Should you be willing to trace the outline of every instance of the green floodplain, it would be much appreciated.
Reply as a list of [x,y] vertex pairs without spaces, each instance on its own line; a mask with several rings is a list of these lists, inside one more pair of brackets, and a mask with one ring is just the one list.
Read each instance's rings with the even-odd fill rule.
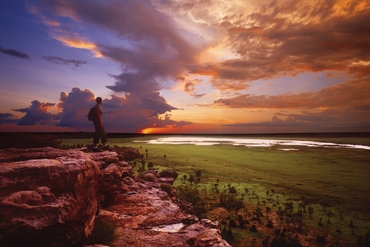
[[[151,163],[160,171],[164,169],[174,169],[180,174],[173,187],[178,188],[187,185],[196,186],[203,194],[204,199],[217,193],[228,192],[233,188],[233,193],[246,204],[259,208],[268,208],[276,212],[292,201],[296,212],[303,201],[305,206],[302,224],[306,227],[318,229],[320,237],[331,236],[329,240],[318,239],[317,242],[334,242],[333,238],[343,239],[351,246],[357,244],[361,247],[365,242],[366,234],[370,232],[370,150],[355,148],[336,148],[297,146],[279,146],[255,147],[237,146],[228,144],[208,145],[178,144],[148,144],[148,140],[155,139],[164,136],[148,135],[139,135],[117,136],[111,135],[108,141],[109,146],[121,146],[137,148],[143,156],[144,163]],[[364,136],[338,135],[285,135],[243,136],[247,138],[273,139],[327,142],[370,146],[370,139],[368,134]],[[235,246],[244,246],[245,240],[257,242],[267,238],[264,234],[235,228],[231,242]],[[61,144],[66,146],[81,145],[91,145],[91,138],[84,137],[76,138],[71,137],[63,138]],[[212,220],[226,220],[216,214]],[[198,179],[192,183],[187,182],[191,176]],[[233,138],[237,136],[219,135],[217,137]],[[313,213],[309,215],[305,212],[309,206]],[[260,225],[265,224],[259,220]],[[206,216],[212,218],[211,214]]]

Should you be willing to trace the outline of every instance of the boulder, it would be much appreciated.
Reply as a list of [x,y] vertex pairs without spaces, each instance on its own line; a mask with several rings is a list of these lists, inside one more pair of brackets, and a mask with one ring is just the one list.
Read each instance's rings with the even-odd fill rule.
[[[90,235],[93,229],[95,216],[98,208],[99,188],[101,177],[96,163],[85,154],[76,150],[65,151],[46,148],[48,149],[26,149],[19,153],[23,154],[22,159],[31,159],[15,162],[6,162],[0,163],[0,242],[5,246],[73,246],[77,244],[84,238]],[[41,159],[32,159],[34,157],[50,157]],[[15,155],[15,150],[10,153]]]
[[139,150],[135,148],[129,147],[113,147],[112,150],[118,154],[117,158],[121,161],[130,161],[141,158],[142,156]]

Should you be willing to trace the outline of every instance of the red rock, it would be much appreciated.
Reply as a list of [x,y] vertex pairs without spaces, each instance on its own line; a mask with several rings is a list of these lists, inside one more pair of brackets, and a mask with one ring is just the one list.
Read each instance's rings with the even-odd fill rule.
[[[0,219],[0,241],[10,245],[28,243],[33,243],[43,246],[69,246],[77,243],[92,232],[94,225],[94,221],[98,206],[100,178],[100,173],[96,163],[83,153],[76,151],[64,152],[64,156],[72,153],[71,157],[60,157],[52,159],[37,159],[8,163],[0,163],[1,168],[0,173]],[[47,149],[49,157],[56,157],[62,153],[58,150]],[[24,152],[29,154],[38,152]]]
[[[77,150],[62,150],[50,148],[40,148],[38,149],[14,149],[0,150],[0,240],[1,246],[12,246],[16,245],[31,246],[68,246],[81,245],[84,239],[90,235],[93,229],[96,216],[103,220],[117,225],[116,232],[118,237],[114,245],[120,247],[131,247],[143,246],[147,247],[166,246],[210,246],[227,247],[231,246],[221,236],[218,223],[207,220],[199,220],[194,216],[191,204],[178,199],[175,192],[170,196],[164,191],[160,189],[160,183],[166,182],[172,184],[177,173],[163,173],[158,180],[158,174],[150,173],[155,178],[148,181],[132,177],[132,169],[122,158],[134,159],[141,156],[139,152],[131,148],[119,148],[109,151],[94,153],[87,153]],[[102,246],[96,243],[95,247]]]

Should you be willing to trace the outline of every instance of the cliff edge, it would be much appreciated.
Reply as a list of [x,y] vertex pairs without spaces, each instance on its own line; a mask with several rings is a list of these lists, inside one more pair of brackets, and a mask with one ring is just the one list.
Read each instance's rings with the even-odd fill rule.
[[[0,150],[0,242],[2,246],[87,246],[97,222],[103,222],[110,226],[114,225],[115,241],[109,246],[143,246],[147,247],[162,246],[212,246],[225,247],[230,246],[221,236],[218,223],[206,219],[200,220],[192,214],[192,207],[189,203],[179,200],[172,186],[163,186],[167,184],[171,185],[178,174],[173,171],[151,172],[142,179],[132,177],[132,167],[126,162],[141,157],[138,150],[130,148],[117,148],[113,150],[95,153],[90,153],[75,149],[65,150],[50,148],[34,148],[32,149],[8,149]],[[95,242],[89,246],[102,246],[103,243]]]

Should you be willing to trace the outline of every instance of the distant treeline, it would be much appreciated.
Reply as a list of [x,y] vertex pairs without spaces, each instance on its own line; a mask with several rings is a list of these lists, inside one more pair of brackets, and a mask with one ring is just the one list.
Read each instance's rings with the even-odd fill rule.
[[[47,146],[58,147],[61,141],[58,139],[74,138],[72,139],[85,138],[93,138],[93,132],[0,132],[0,149],[9,148],[22,148],[43,147]],[[256,134],[150,134],[128,133],[107,133],[107,138],[131,138],[143,136],[167,136],[171,135],[180,136],[225,137],[254,137],[265,138],[269,137],[290,138],[344,138],[348,137],[365,138],[370,138],[370,132],[334,132],[330,133],[270,133],[266,134],[262,133]]]
[[11,132],[7,132],[5,133],[1,133],[0,136],[0,149],[11,148],[28,148],[49,147],[58,147],[60,143],[60,142],[57,137],[49,133],[25,133]]
[[[293,137],[300,137],[304,138],[309,137],[330,138],[335,137],[341,138],[342,137],[370,137],[370,132],[324,132],[312,133],[309,132],[305,133],[264,133],[242,134],[205,134],[193,133],[183,134],[185,133],[178,134],[174,133],[158,134],[151,134],[129,133],[107,133],[108,137],[113,138],[135,137],[146,136],[166,136],[170,135],[177,136],[199,136],[220,137],[224,136],[235,137]],[[54,136],[58,138],[92,138],[94,133],[92,132],[0,132],[0,137],[5,138],[22,135],[28,135],[30,134],[38,136],[45,136],[50,135]]]

